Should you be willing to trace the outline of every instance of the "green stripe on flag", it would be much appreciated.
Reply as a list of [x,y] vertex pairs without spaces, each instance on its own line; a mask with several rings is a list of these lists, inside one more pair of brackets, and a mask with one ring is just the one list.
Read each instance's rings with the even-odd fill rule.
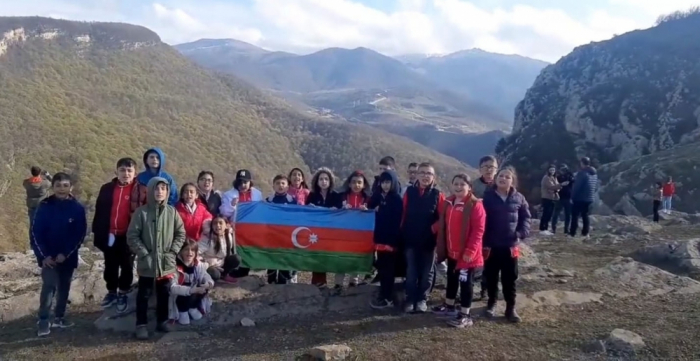
[[373,258],[373,254],[357,254],[333,252],[316,251],[312,251],[297,249],[266,249],[255,247],[244,247],[238,246],[236,249],[242,260],[243,266],[252,269],[264,269],[287,270],[357,274],[363,274],[371,272],[372,268]]

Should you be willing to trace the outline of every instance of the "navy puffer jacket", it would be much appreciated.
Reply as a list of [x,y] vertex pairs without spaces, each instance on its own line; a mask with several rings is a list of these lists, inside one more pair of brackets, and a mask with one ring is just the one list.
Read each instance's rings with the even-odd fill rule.
[[509,248],[518,243],[518,240],[522,240],[529,236],[530,230],[530,222],[531,216],[528,203],[523,195],[512,188],[505,200],[497,193],[493,187],[488,187],[484,193],[483,203],[486,213],[486,227],[483,239],[483,246],[491,248]]

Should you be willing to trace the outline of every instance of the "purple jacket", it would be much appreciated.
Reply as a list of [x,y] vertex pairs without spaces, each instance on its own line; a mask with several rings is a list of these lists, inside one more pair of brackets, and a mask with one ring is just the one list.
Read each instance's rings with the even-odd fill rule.
[[491,248],[509,248],[518,243],[518,240],[522,240],[529,236],[530,230],[530,221],[531,215],[529,210],[529,206],[524,196],[512,187],[508,196],[505,200],[496,192],[494,188],[490,187],[484,192],[483,203],[486,213],[486,227],[483,239],[483,246]]

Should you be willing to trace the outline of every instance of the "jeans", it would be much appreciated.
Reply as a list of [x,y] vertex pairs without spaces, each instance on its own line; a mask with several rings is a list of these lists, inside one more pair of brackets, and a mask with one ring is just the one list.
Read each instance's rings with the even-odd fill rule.
[[555,203],[556,201],[549,199],[541,199],[542,209],[542,214],[539,227],[539,231],[545,231],[547,230],[554,211]]
[[44,321],[49,319],[51,309],[54,297],[55,295],[56,301],[54,315],[57,319],[65,316],[66,309],[69,296],[72,279],[75,269],[71,267],[66,267],[62,265],[57,265],[53,268],[43,267],[41,271],[42,284],[40,294],[39,319]]
[[395,281],[395,270],[398,254],[395,252],[388,252],[382,251],[377,253],[377,260],[376,265],[378,272],[380,283],[380,298],[391,301],[393,298],[393,293]]
[[583,227],[581,233],[584,236],[588,236],[590,229],[590,220],[589,215],[592,204],[592,202],[586,202],[574,201],[572,207],[572,216],[570,232],[571,237],[576,235],[578,225],[578,221],[579,215],[582,219]]
[[561,199],[556,202],[555,208],[552,217],[552,232],[555,234],[560,213],[563,209],[564,212],[564,232],[565,234],[569,233],[571,221],[572,211],[572,204],[571,199]]
[[115,236],[115,241],[112,247],[107,247],[104,252],[104,267],[103,277],[106,283],[107,291],[112,292],[121,291],[125,293],[130,290],[133,282],[134,274],[133,263],[134,265],[134,255],[130,250],[127,244],[125,236]]
[[663,210],[668,212],[671,211],[672,205],[672,201],[673,197],[671,196],[665,196],[662,198],[663,202]]
[[199,309],[200,305],[203,295],[197,294],[193,294],[188,296],[178,296],[176,299],[176,305],[179,313],[187,312],[191,309]]
[[659,209],[661,205],[661,201],[659,200],[654,200],[653,203],[653,222],[659,223]]
[[415,304],[419,302],[426,301],[430,292],[435,276],[435,249],[407,248],[405,251],[407,265],[406,290],[406,301],[410,304]]
[[507,307],[514,307],[516,298],[516,281],[518,278],[518,259],[512,257],[510,248],[492,248],[488,257],[485,261],[484,271],[488,284],[488,306],[496,304],[498,290],[499,274],[502,287],[504,299],[506,302]]
[[150,277],[139,277],[138,282],[138,288],[136,302],[136,326],[148,325],[148,305],[151,295],[155,288],[156,298],[156,315],[157,323],[161,324],[168,321],[169,311],[170,279],[157,280]]
[[464,309],[472,308],[474,281],[480,277],[483,269],[472,269],[468,270],[468,277],[466,281],[460,281],[459,277],[460,275],[460,270],[456,270],[457,261],[448,258],[447,264],[448,268],[447,273],[447,279],[446,300],[455,300],[455,299],[459,290],[460,298],[460,306]]

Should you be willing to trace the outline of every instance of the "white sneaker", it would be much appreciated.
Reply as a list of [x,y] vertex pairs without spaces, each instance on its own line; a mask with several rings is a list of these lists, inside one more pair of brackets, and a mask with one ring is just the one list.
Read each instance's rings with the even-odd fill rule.
[[188,312],[180,312],[179,314],[178,323],[182,325],[189,325],[190,323],[190,316]]
[[553,233],[547,230],[543,231],[541,231],[540,234],[546,236],[552,236],[553,234]]
[[196,321],[199,320],[203,317],[202,313],[197,309],[193,309],[195,308],[189,310],[189,316],[191,319]]

